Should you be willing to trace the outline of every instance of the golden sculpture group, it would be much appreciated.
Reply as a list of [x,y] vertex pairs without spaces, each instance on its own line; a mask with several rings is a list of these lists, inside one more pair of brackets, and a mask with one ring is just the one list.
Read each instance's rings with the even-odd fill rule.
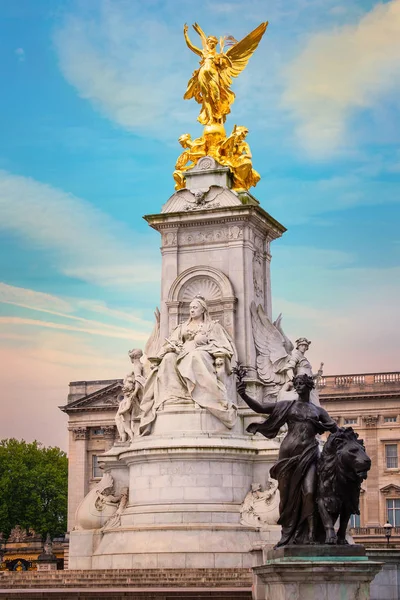
[[[247,127],[235,125],[230,136],[226,136],[224,123],[236,96],[230,88],[233,77],[237,77],[245,68],[249,59],[256,49],[269,23],[265,21],[239,42],[231,36],[219,39],[220,52],[217,52],[218,39],[214,36],[207,36],[196,22],[193,27],[202,40],[202,49],[193,45],[188,36],[188,25],[184,25],[184,35],[187,46],[196,54],[201,57],[199,69],[194,70],[183,99],[195,99],[202,107],[197,121],[204,125],[203,136],[192,141],[190,134],[186,133],[179,138],[179,142],[184,150],[178,158],[173,176],[176,183],[175,188],[179,190],[185,187],[185,172],[195,166],[199,159],[204,156],[211,156],[220,164],[230,168],[232,175],[232,188],[237,191],[244,191],[257,184],[261,177],[252,167],[252,157],[249,146],[245,140],[248,133]],[[230,47],[225,53],[224,49],[226,46]]]

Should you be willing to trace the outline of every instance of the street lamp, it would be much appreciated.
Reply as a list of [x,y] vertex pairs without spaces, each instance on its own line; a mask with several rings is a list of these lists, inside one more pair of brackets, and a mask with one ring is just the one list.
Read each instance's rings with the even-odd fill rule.
[[388,522],[386,522],[383,527],[384,529],[385,535],[387,542],[387,547],[389,547],[389,543],[392,532],[392,524]]

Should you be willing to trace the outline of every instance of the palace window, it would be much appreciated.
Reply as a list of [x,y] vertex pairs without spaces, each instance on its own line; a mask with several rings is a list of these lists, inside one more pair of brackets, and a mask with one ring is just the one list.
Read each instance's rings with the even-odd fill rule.
[[386,443],[385,448],[386,468],[390,469],[391,468],[398,468],[398,449],[397,444],[387,444]]
[[95,436],[100,436],[104,435],[104,430],[101,428],[93,428],[92,431],[92,435]]
[[92,478],[96,479],[97,478],[102,478],[103,474],[103,470],[99,467],[98,460],[98,456],[96,455],[92,455]]
[[358,419],[356,418],[345,418],[344,420],[344,424],[347,425],[357,424]]
[[394,417],[384,417],[384,422],[387,423],[393,423],[397,422],[397,417],[393,416]]
[[351,528],[359,528],[360,526],[360,515],[358,514],[352,514],[350,518],[350,520],[349,524]]
[[400,499],[386,499],[387,513],[387,518],[389,522],[393,525],[391,526],[400,527]]

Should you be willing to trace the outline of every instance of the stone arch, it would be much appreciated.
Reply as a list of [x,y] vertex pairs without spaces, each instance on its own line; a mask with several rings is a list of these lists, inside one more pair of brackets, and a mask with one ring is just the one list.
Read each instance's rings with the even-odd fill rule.
[[233,287],[228,277],[221,270],[208,266],[196,266],[188,269],[181,273],[175,280],[171,286],[166,303],[168,310],[168,323],[170,331],[189,316],[189,305],[194,296],[201,295],[206,299],[209,308],[210,316],[214,319],[219,321],[234,338],[234,318],[236,299]]

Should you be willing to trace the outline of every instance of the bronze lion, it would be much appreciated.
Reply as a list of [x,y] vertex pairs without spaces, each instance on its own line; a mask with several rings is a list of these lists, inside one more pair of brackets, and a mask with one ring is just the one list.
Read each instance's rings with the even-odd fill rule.
[[[318,479],[317,502],[319,512],[325,532],[325,544],[346,544],[346,531],[351,514],[359,514],[359,502],[361,483],[367,477],[367,473],[371,466],[371,460],[366,454],[364,445],[352,428],[342,428],[331,434],[325,444],[318,463]],[[336,534],[333,526],[340,516],[339,528]]]

